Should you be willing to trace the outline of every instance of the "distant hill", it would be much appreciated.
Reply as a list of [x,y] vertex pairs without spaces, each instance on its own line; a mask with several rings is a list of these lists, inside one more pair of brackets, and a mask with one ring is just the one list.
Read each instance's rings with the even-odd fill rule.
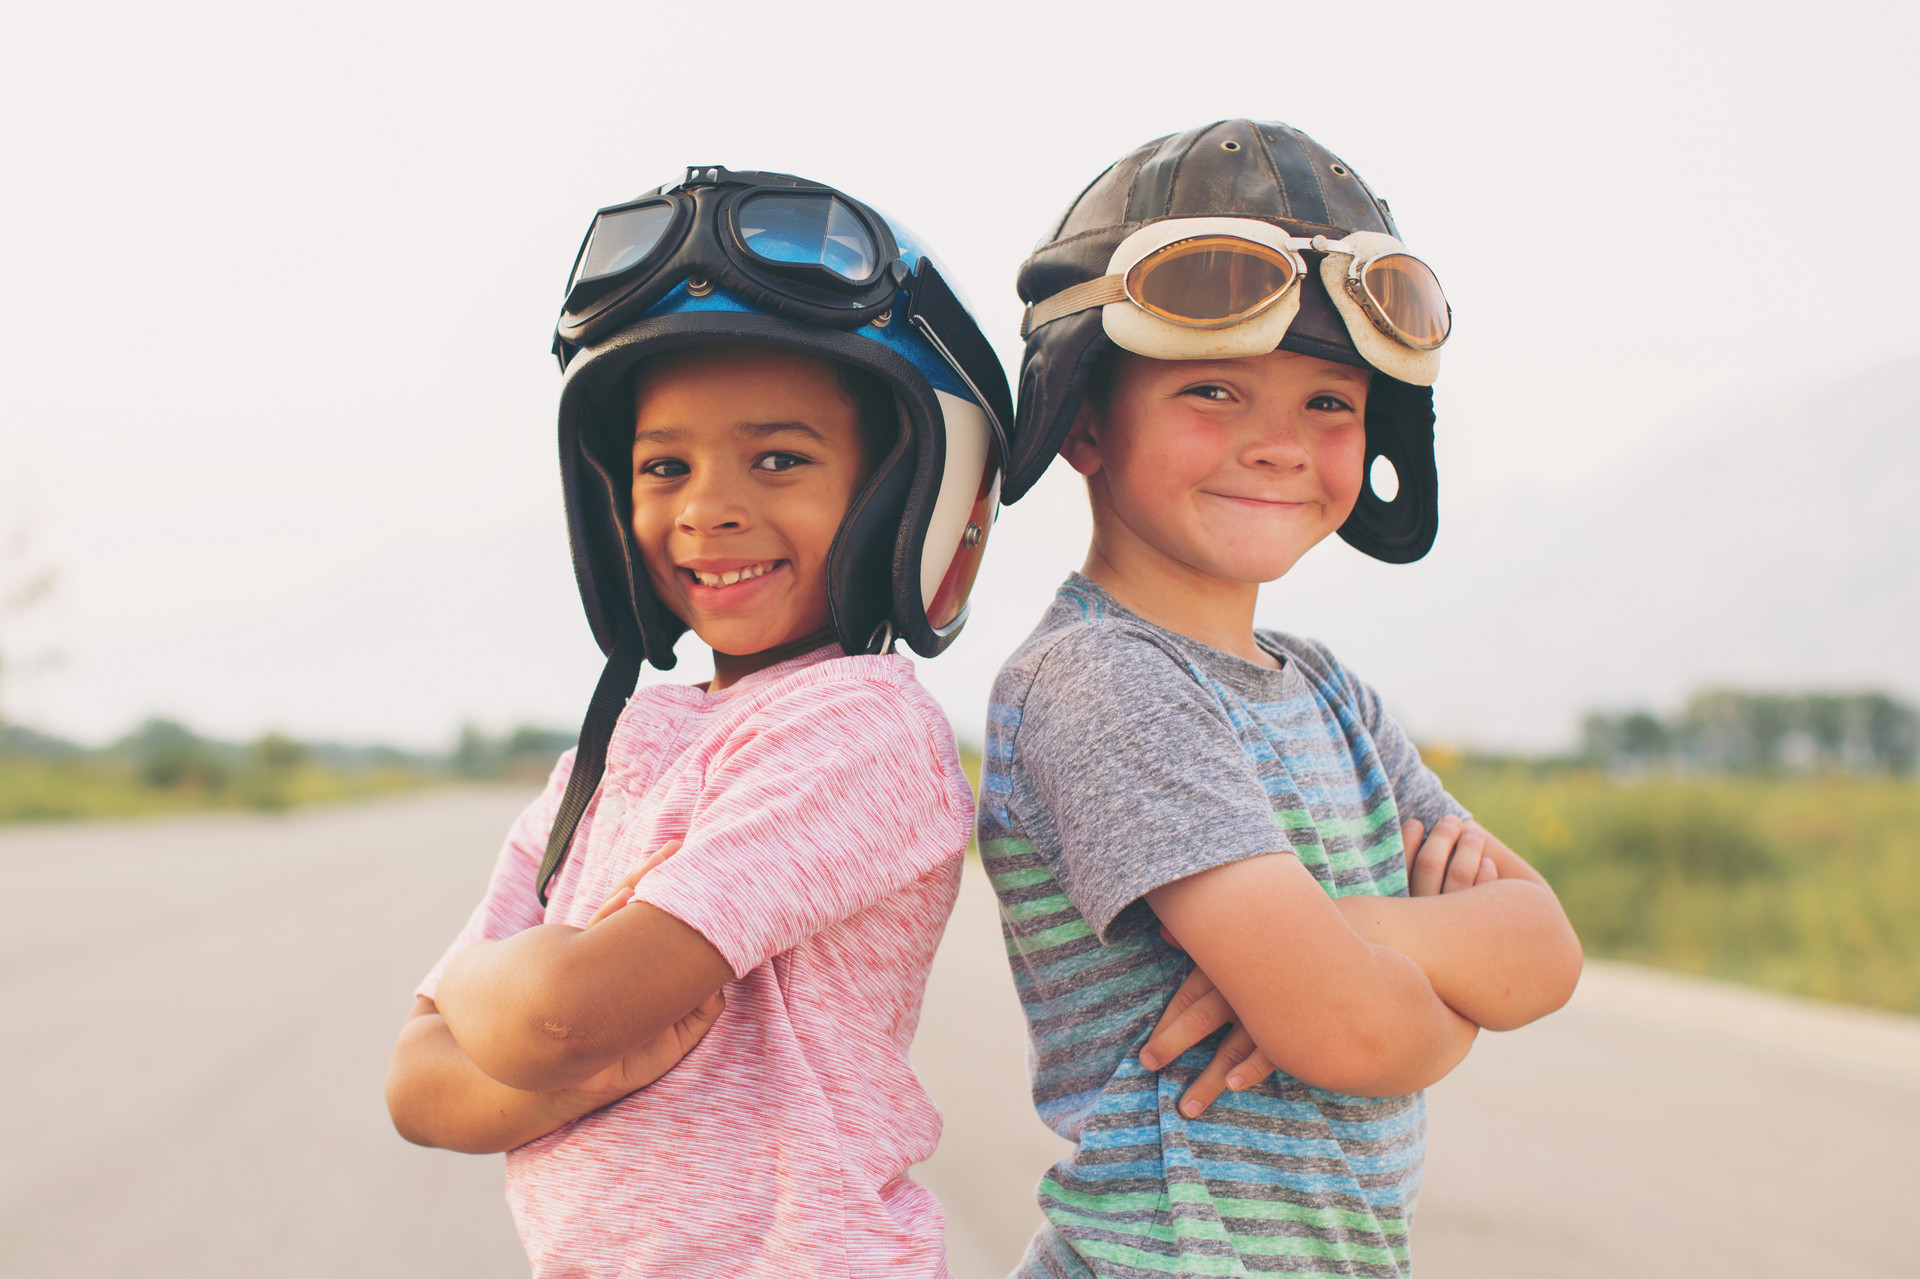
[[1403,570],[1375,564],[1343,548],[1313,556],[1263,600],[1262,621],[1287,628],[1298,617],[1380,687],[1414,732],[1497,745],[1544,747],[1571,743],[1583,710],[1627,706],[1675,707],[1696,688],[1885,689],[1913,700],[1920,683],[1920,359],[1887,366],[1821,390],[1758,420],[1739,422],[1666,458],[1645,449],[1631,466],[1602,474],[1568,491],[1513,494],[1503,501],[1443,506],[1441,541],[1427,561]]
[[73,742],[17,724],[0,723],[0,756],[9,755],[48,758],[64,758],[80,754],[83,749]]

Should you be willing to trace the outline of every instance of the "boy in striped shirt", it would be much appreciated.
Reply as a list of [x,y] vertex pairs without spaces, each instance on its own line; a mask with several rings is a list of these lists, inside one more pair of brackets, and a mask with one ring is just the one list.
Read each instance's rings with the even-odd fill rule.
[[[1424,555],[1434,533],[1431,385],[1450,318],[1430,272],[1400,245],[1385,206],[1337,159],[1286,125],[1230,120],[1144,145],[1094,181],[1020,273],[1028,343],[1007,497],[1020,497],[1056,451],[1085,478],[1094,521],[1089,554],[994,685],[979,830],[1031,1035],[1034,1100],[1044,1120],[1077,1147],[1040,1182],[1044,1223],[1017,1272],[1019,1279],[1263,1274],[1405,1276],[1425,1135],[1423,1089],[1461,1061],[1479,1027],[1512,1028],[1560,1006],[1578,978],[1580,949],[1546,882],[1448,796],[1370,689],[1316,642],[1253,627],[1256,594],[1331,532],[1393,563]],[[1376,456],[1399,472],[1397,496],[1364,491]]]
[[[412,1141],[466,1151],[507,1151],[508,1197],[536,1276],[944,1279],[943,1213],[907,1171],[934,1151],[942,1121],[908,1061],[929,967],[956,894],[973,805],[946,717],[892,646],[896,634],[929,657],[958,632],[997,487],[996,421],[1010,418],[1003,374],[929,259],[887,220],[843,193],[789,176],[700,166],[677,185],[600,212],[582,249],[555,340],[565,374],[560,416],[563,474],[581,592],[610,659],[579,741],[510,833],[473,918],[420,986],[391,1065],[387,1097],[397,1128]],[[640,657],[670,667],[673,641],[688,628],[713,651],[712,679],[632,691]]]

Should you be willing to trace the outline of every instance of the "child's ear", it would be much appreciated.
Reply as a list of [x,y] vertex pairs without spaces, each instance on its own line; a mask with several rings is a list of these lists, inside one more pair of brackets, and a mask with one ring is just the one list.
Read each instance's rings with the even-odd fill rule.
[[1076,472],[1089,477],[1101,469],[1100,440],[1100,424],[1091,406],[1083,399],[1058,453]]

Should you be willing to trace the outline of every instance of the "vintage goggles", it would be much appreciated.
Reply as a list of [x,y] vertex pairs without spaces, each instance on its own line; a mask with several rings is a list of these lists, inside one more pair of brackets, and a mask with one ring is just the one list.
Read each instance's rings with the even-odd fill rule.
[[598,211],[576,258],[555,335],[555,353],[564,368],[574,352],[637,317],[683,282],[695,298],[722,287],[750,302],[806,322],[850,329],[882,319],[912,275],[885,219],[861,203],[829,187],[778,174],[731,172],[719,165],[689,168],[681,185]]
[[598,211],[577,255],[552,346],[563,371],[578,352],[632,322],[683,284],[694,300],[723,288],[749,303],[798,321],[847,330],[893,323],[895,306],[904,301],[903,322],[924,337],[967,387],[990,422],[1002,456],[1013,416],[1003,368],[966,306],[925,253],[910,267],[885,217],[833,188],[780,174],[733,172],[717,165],[689,168],[681,185]]
[[1393,236],[1360,230],[1335,241],[1324,235],[1298,238],[1270,222],[1238,218],[1193,218],[1156,221],[1128,236],[1115,250],[1104,276],[1068,288],[1029,307],[1021,336],[1055,320],[1099,305],[1107,335],[1126,350],[1160,359],[1234,358],[1276,350],[1297,314],[1308,265],[1303,252],[1320,253],[1320,278],[1358,353],[1372,366],[1400,380],[1427,386],[1438,376],[1438,352],[1450,333],[1451,311],[1433,271]]

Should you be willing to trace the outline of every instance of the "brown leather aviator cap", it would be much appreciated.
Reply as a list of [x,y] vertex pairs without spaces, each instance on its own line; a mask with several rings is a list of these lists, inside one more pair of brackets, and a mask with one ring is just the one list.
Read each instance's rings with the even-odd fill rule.
[[[1105,275],[1119,243],[1144,226],[1169,219],[1242,218],[1268,222],[1297,237],[1339,240],[1356,231],[1399,236],[1388,207],[1349,166],[1305,134],[1282,123],[1238,119],[1215,123],[1147,143],[1112,165],[1082,192],[1019,271],[1016,288],[1028,307]],[[1368,474],[1377,457],[1386,456],[1398,478],[1398,491],[1390,502],[1365,484],[1353,514],[1339,532],[1344,540],[1377,559],[1404,564],[1428,552],[1438,527],[1431,388],[1400,381],[1375,368],[1358,350],[1317,269],[1300,281],[1299,311],[1279,341],[1279,348],[1374,370],[1366,420]],[[1027,334],[1003,498],[1015,502],[1039,479],[1065,438],[1095,364],[1115,348],[1098,306],[1053,318]]]

